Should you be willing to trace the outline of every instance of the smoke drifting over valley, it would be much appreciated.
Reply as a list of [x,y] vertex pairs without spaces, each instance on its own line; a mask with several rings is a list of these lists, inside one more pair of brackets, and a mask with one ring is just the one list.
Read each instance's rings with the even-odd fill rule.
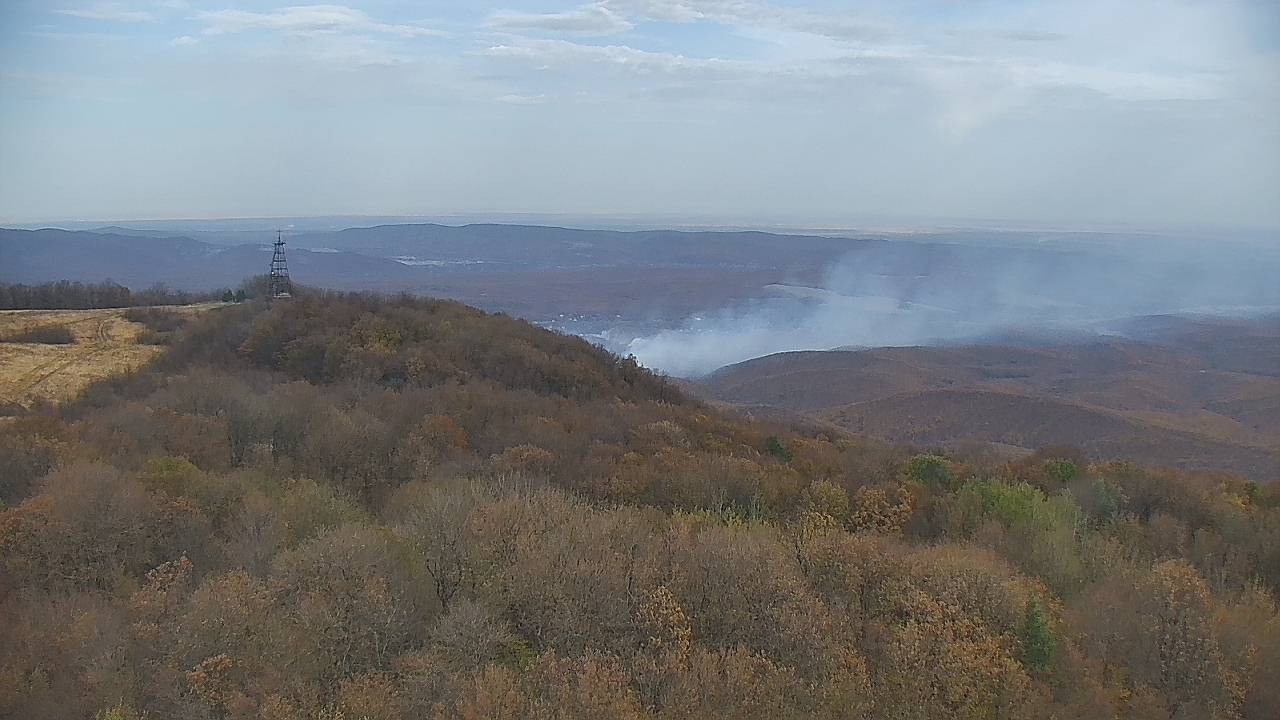
[[1006,244],[996,241],[939,243],[904,241],[864,242],[830,267],[819,287],[796,284],[770,284],[762,297],[693,316],[674,327],[611,345],[650,367],[675,376],[700,376],[730,364],[778,352],[853,347],[908,346],[1009,339],[1029,335],[1042,339],[1120,334],[1125,317],[1178,313],[1242,316],[1280,309],[1280,253],[1264,244],[1195,241],[1158,236],[1053,235],[1034,243]]
[[[668,375],[701,376],[725,365],[782,351],[1006,340],[1009,333],[1060,340],[1123,332],[1126,317],[1172,313],[1201,313],[1238,317],[1280,307],[1280,250],[1272,235],[1085,232],[975,229],[874,233],[849,230],[787,235],[756,231],[580,229],[496,224],[447,225],[427,223],[345,227],[339,219],[305,221],[289,238],[290,264],[300,282],[316,287],[414,293],[454,299],[584,337]],[[141,290],[163,277],[178,288],[201,290],[229,287],[262,270],[277,221],[153,222],[78,230],[0,230],[0,282],[40,283],[55,278],[86,282],[116,281]]]

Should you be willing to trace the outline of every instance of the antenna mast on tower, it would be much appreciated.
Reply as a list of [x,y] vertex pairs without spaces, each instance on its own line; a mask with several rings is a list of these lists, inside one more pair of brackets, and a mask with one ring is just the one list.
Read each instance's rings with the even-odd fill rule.
[[274,299],[291,298],[292,288],[287,266],[284,247],[285,243],[282,238],[282,231],[277,230],[277,239],[274,244],[274,250],[269,277],[269,298]]

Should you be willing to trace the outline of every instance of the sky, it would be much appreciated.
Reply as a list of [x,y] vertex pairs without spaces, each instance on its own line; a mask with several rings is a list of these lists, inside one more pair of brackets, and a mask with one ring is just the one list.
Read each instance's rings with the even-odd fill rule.
[[0,0],[0,223],[39,220],[522,213],[712,218],[729,223],[850,224],[873,218],[1006,221],[1098,226],[1280,228],[1280,4],[1272,0],[1072,0],[1068,2],[753,0],[481,0],[292,5],[246,0]]

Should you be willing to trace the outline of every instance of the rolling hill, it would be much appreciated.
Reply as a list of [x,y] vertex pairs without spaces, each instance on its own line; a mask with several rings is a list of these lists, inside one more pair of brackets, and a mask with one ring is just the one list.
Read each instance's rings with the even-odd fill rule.
[[[0,425],[0,717],[30,720],[180,718],[378,720],[498,718],[671,720],[1129,717],[1271,719],[1280,700],[1280,623],[1273,597],[1280,584],[1280,486],[1262,487],[1220,475],[1155,470],[1128,463],[1090,465],[1050,450],[1016,461],[923,454],[809,426],[746,421],[690,397],[667,380],[584,341],[447,301],[303,290],[288,302],[221,304],[176,326],[155,363],[93,384],[67,403],[20,412]],[[965,394],[963,424],[1009,421],[994,392]],[[1059,410],[1042,401],[1035,408],[1052,423]],[[111,329],[87,315],[82,330]]]
[[1027,449],[1058,443],[1076,445],[1098,458],[1132,458],[1169,467],[1232,470],[1260,480],[1280,479],[1280,320],[1274,317],[1254,322],[1201,318],[1149,317],[1124,322],[1130,337],[1060,343],[1024,339],[1021,345],[980,345],[783,353],[723,368],[699,384],[703,392],[721,401],[750,406],[771,406],[804,414],[861,433],[891,441],[933,446],[962,441],[979,441]]

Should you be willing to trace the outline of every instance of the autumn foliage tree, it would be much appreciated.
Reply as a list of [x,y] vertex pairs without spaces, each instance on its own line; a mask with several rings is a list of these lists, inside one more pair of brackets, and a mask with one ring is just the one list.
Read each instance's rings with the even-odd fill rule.
[[150,369],[94,386],[77,402],[0,425],[0,717],[137,719],[162,717],[293,720],[456,718],[1241,718],[1276,718],[1280,673],[1280,493],[1225,476],[1177,473],[1121,463],[1095,464],[1063,447],[1015,461],[966,459],[776,423],[749,421],[706,406],[635,364],[577,340],[449,302],[306,291],[288,303],[227,305],[173,330],[161,358]]

